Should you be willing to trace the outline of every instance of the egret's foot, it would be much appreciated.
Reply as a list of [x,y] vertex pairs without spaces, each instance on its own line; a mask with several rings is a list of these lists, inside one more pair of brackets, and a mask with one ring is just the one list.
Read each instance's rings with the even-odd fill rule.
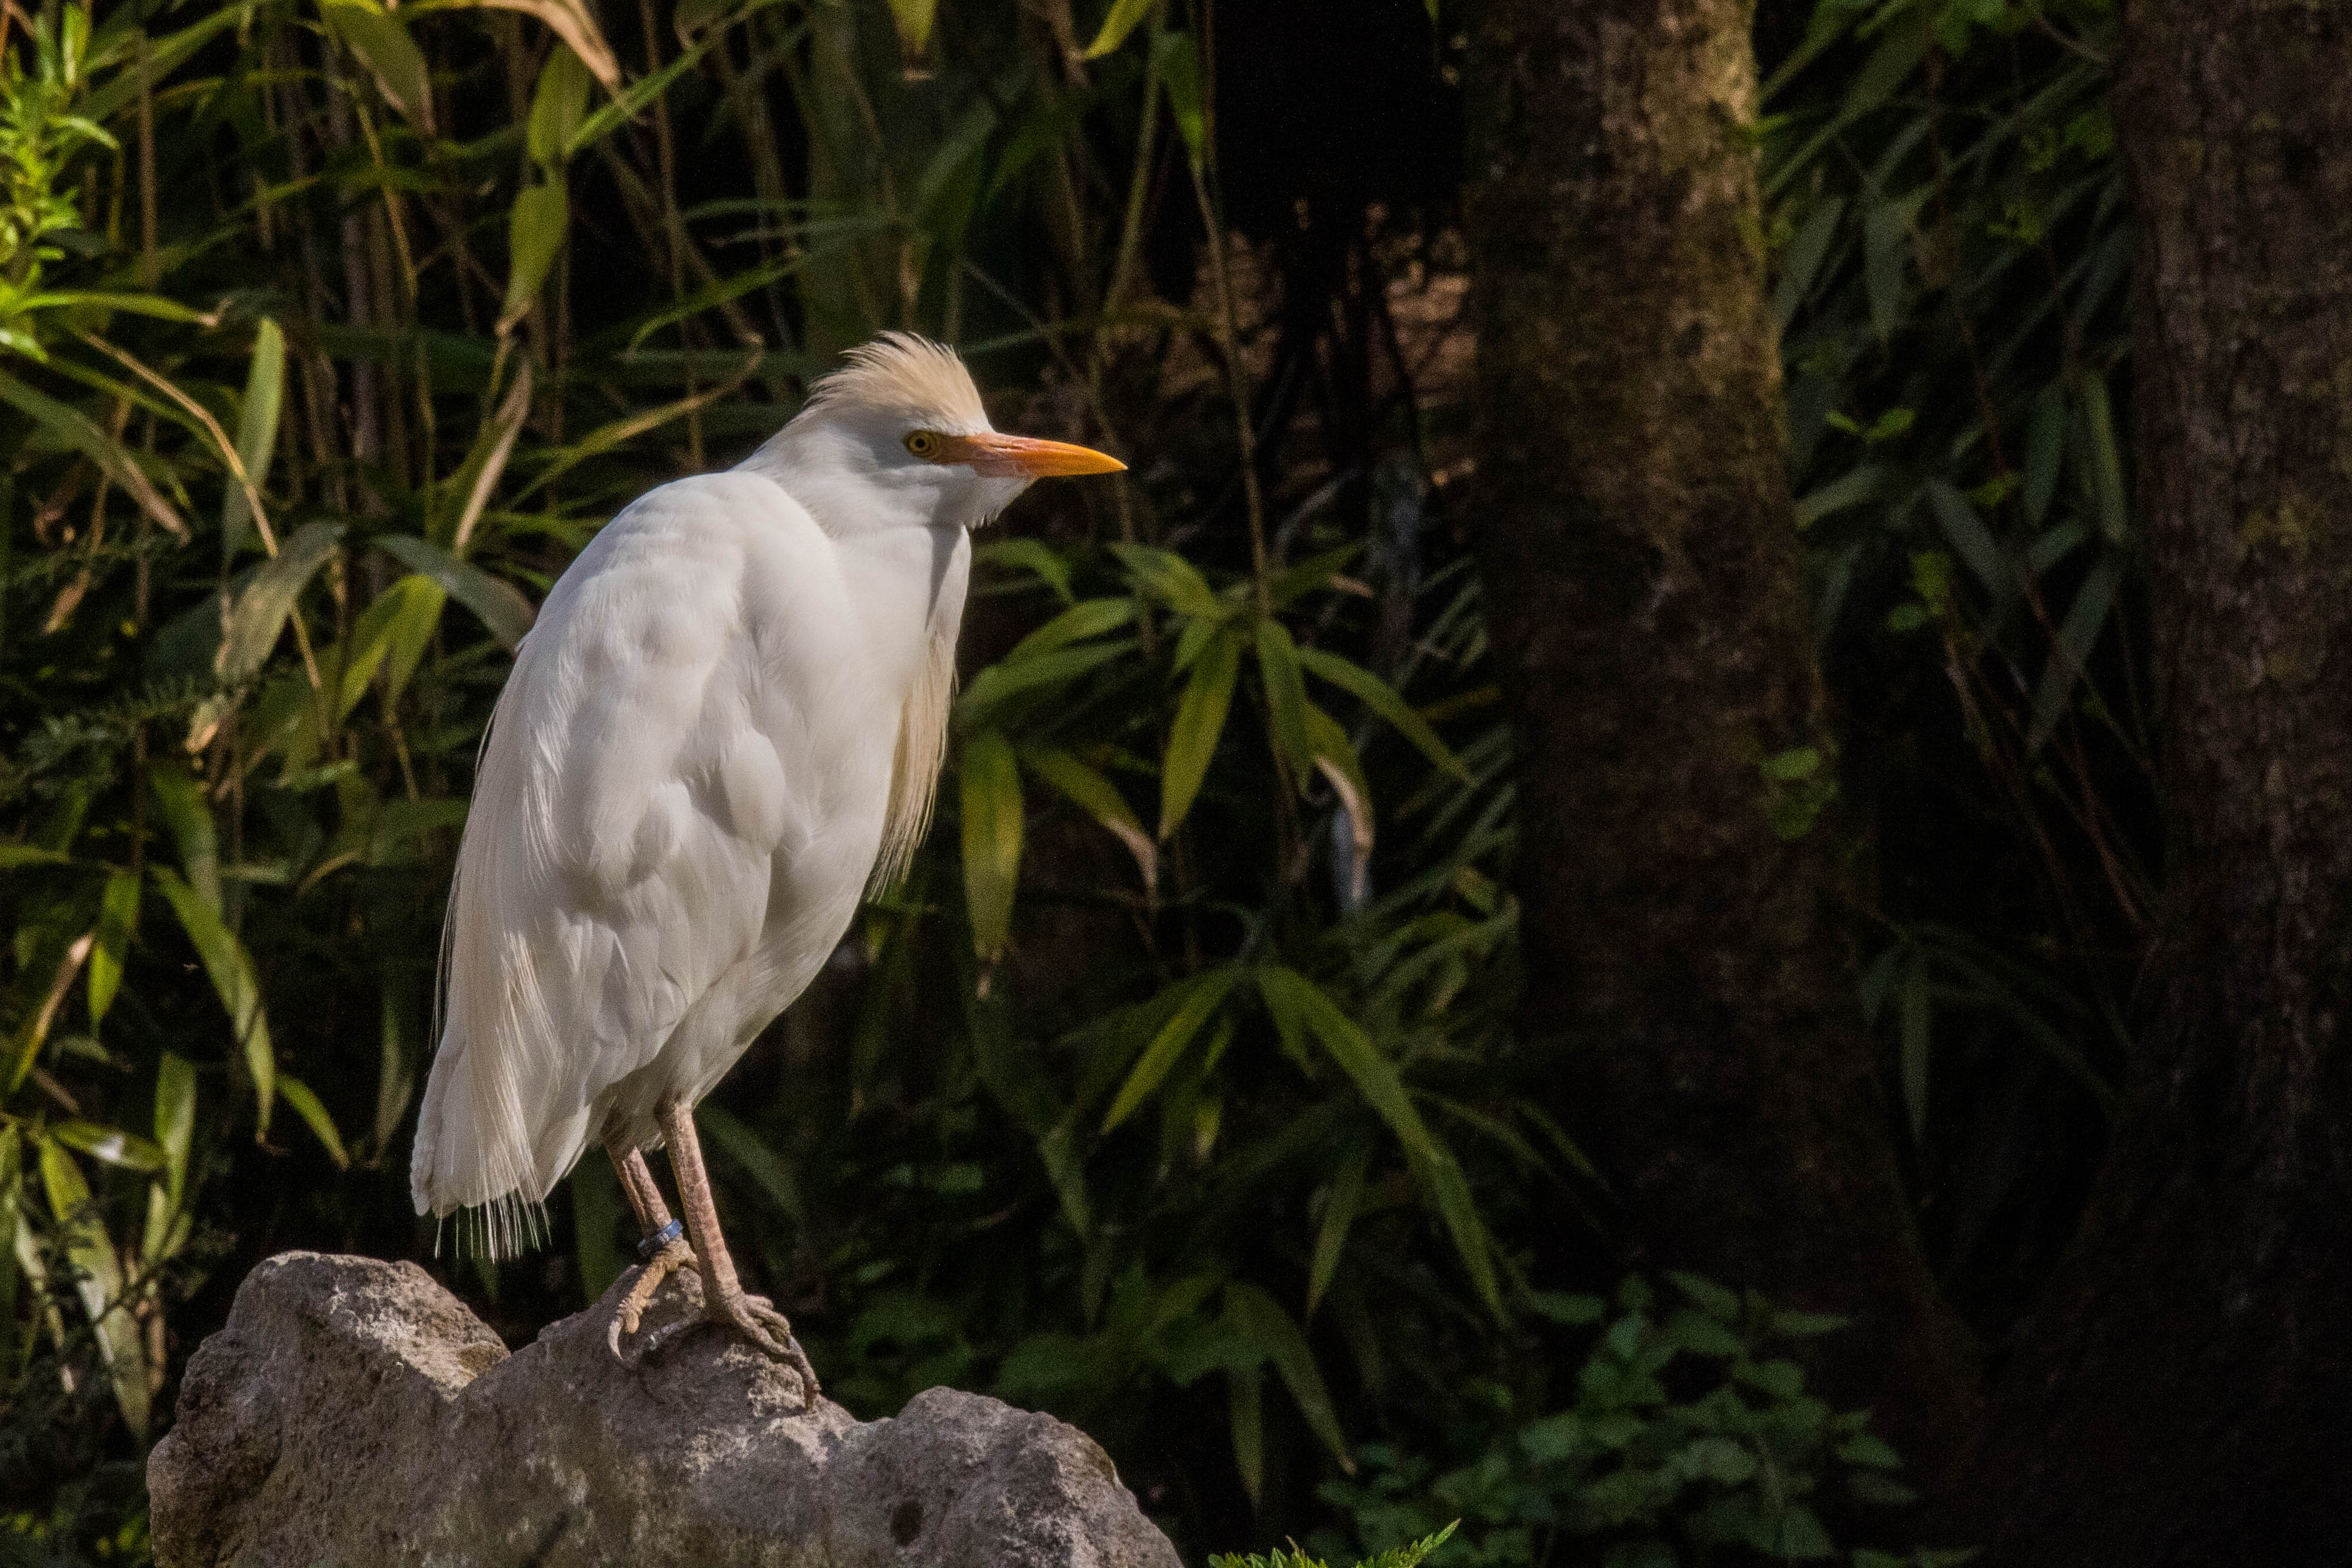
[[636,1360],[643,1362],[665,1352],[670,1344],[697,1329],[709,1325],[732,1330],[750,1341],[761,1352],[792,1367],[803,1383],[803,1408],[814,1410],[822,1389],[806,1354],[793,1336],[788,1319],[767,1300],[737,1290],[730,1295],[713,1295],[706,1279],[704,1291],[708,1304],[702,1314],[664,1326],[648,1337]]
[[667,1338],[670,1331],[663,1331],[647,1337],[633,1352],[623,1348],[624,1338],[637,1334],[646,1311],[663,1281],[670,1276],[698,1268],[698,1260],[690,1245],[682,1237],[671,1239],[643,1266],[639,1274],[622,1300],[608,1328],[608,1345],[617,1360],[633,1368],[642,1364]]

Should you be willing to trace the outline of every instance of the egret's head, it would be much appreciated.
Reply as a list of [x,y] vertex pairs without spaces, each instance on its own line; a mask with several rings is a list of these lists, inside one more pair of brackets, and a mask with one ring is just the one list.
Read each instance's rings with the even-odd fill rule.
[[818,380],[803,411],[748,464],[773,476],[830,531],[922,522],[971,528],[991,521],[1037,478],[1120,471],[1126,465],[1100,452],[1068,444],[999,434],[992,429],[970,375],[953,351],[911,333],[892,331],[849,352],[845,365]]

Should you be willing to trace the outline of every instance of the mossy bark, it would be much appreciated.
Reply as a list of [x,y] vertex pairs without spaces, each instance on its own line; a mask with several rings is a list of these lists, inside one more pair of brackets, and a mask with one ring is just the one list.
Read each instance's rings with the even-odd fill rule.
[[2143,971],[2141,1052],[2077,1243],[1998,1392],[1979,1490],[1993,1563],[2337,1563],[2352,1559],[2344,1440],[2352,1427],[2352,8],[2272,0],[2137,0],[2126,7],[2116,116],[2134,184],[2143,243],[2133,350],[2140,521],[2147,542],[2167,841],[2163,920]]
[[1833,810],[1815,816],[1835,769],[1784,466],[1780,377],[1750,134],[1757,94],[1747,5],[1738,0],[1486,0],[1471,23],[1465,196],[1478,340],[1478,467],[1467,511],[1479,538],[1488,623],[1516,722],[1527,1034],[1551,1064],[1551,1092],[1611,1183],[1622,1237],[1637,1261],[1687,1268],[1856,1321],[1819,1352],[1832,1398],[1871,1405],[1932,1482],[1947,1478],[1974,1418],[1977,1384],[1969,1337],[1939,1299],[1916,1243],[1839,921],[1841,862]]

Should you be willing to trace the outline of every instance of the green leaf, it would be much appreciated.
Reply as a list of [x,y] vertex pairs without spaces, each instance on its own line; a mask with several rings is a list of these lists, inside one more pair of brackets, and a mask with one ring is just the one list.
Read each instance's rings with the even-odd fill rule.
[[1118,839],[1135,858],[1149,898],[1157,898],[1157,846],[1122,795],[1107,777],[1069,752],[1055,748],[1037,748],[1021,752],[1023,763]]
[[1225,1323],[1270,1359],[1310,1427],[1334,1456],[1342,1469],[1352,1476],[1356,1467],[1326,1385],[1304,1336],[1295,1321],[1272,1297],[1255,1286],[1237,1281],[1228,1284],[1224,1295]]
[[1194,663],[1171,729],[1162,770],[1162,805],[1158,837],[1164,843],[1186,816],[1203,782],[1225,721],[1239,667],[1240,639],[1234,632],[1221,631],[1212,638]]
[[140,879],[127,870],[110,873],[105,889],[86,979],[88,1007],[93,1028],[102,1020],[118,991],[131,939],[136,927],[140,899]]
[[903,55],[910,60],[919,58],[926,53],[934,24],[937,0],[888,0],[888,5],[899,36]]
[[1144,1050],[1107,1112],[1099,1131],[1107,1133],[1130,1115],[1162,1081],[1205,1022],[1223,1003],[1244,971],[1237,965],[1227,965],[1185,983],[1182,1002]]
[[48,1134],[65,1146],[108,1164],[144,1173],[161,1172],[167,1167],[163,1150],[142,1136],[80,1120],[72,1120],[55,1124]]
[[568,197],[565,184],[559,179],[527,188],[518,194],[509,215],[509,277],[496,330],[504,335],[532,309],[556,258],[562,250],[568,226]]
[[1427,1129],[1395,1068],[1358,1026],[1318,985],[1287,968],[1267,965],[1257,972],[1261,993],[1286,1036],[1299,1030],[1313,1035],[1403,1145],[1409,1162],[1431,1195],[1482,1299],[1499,1315],[1502,1310],[1486,1231],[1458,1164],[1449,1149]]
[[1315,749],[1307,723],[1304,681],[1297,648],[1286,628],[1273,619],[1259,619],[1255,626],[1255,646],[1262,687],[1267,702],[1269,726],[1277,752],[1288,763],[1294,785],[1303,788],[1314,767]]
[[1971,503],[1950,484],[1939,479],[1929,479],[1922,489],[1936,519],[1958,555],[1966,562],[1990,592],[1998,596],[2007,595],[2014,585],[2014,571]]
[[1160,74],[1169,99],[1171,111],[1195,174],[1204,169],[1206,124],[1202,86],[1202,75],[1198,50],[1189,34],[1172,29],[1159,36]]
[[1305,671],[1341,688],[1364,704],[1419,750],[1428,760],[1466,783],[1471,781],[1467,770],[1416,710],[1394,689],[1372,672],[1347,659],[1318,648],[1300,647],[1296,654]]
[[1254,1367],[1247,1369],[1229,1369],[1225,1373],[1227,1390],[1230,1436],[1236,1466],[1247,1495],[1255,1505],[1262,1490],[1264,1464],[1263,1445],[1262,1374]]
[[290,1075],[280,1072],[274,1078],[277,1089],[320,1141],[338,1168],[349,1168],[350,1160],[339,1133],[329,1112],[312,1090]]
[[402,563],[426,577],[477,616],[502,646],[510,651],[517,647],[535,619],[535,610],[516,587],[412,534],[390,534],[378,537],[373,543]]
[[226,620],[223,643],[216,658],[216,670],[226,685],[236,686],[251,679],[268,660],[309,581],[335,552],[345,531],[343,524],[312,521],[300,527],[258,571],[232,606]]
[[609,1159],[591,1158],[581,1161],[570,1176],[574,1224],[575,1260],[585,1294],[591,1302],[599,1300],[625,1269],[625,1259],[614,1238],[625,1207],[618,1179]]
[[2128,506],[2121,458],[2106,389],[2102,379],[2090,375],[2081,385],[2087,447],[2085,458],[2100,531],[2110,544],[2121,544],[2128,530]]
[[809,1221],[806,1207],[788,1167],[751,1129],[719,1106],[705,1102],[694,1111],[698,1124],[719,1151],[746,1173],[782,1213],[804,1230]]
[[1118,49],[1134,29],[1150,12],[1154,0],[1115,0],[1095,39],[1086,51],[1085,58],[1089,59],[1099,58]]
[[1060,648],[1070,643],[1104,635],[1134,620],[1136,603],[1130,596],[1094,598],[1074,605],[1022,639],[999,663],[1010,667]]
[[1311,1259],[1305,1312],[1311,1319],[1335,1274],[1361,1200],[1371,1155],[1370,1145],[1360,1143],[1344,1155],[1330,1185]]
[[1014,567],[1029,570],[1066,604],[1073,602],[1071,569],[1067,562],[1051,547],[1036,540],[1020,539],[991,542],[973,550],[974,565]]
[[1184,616],[1220,621],[1230,616],[1231,607],[1215,595],[1201,574],[1190,562],[1171,551],[1122,542],[1110,547],[1125,567],[1135,591]]
[[1737,1323],[1741,1316],[1740,1300],[1736,1292],[1715,1281],[1687,1271],[1673,1270],[1667,1276],[1691,1300],[1712,1317],[1725,1323]]
[[2070,694],[2086,669],[2092,654],[2105,630],[2124,574],[2120,552],[2111,550],[2104,554],[2085,576],[2065,615],[2036,693],[2027,745],[2028,755],[2039,751],[2050,739],[2065,713]]
[[191,888],[216,912],[222,906],[216,833],[210,800],[204,784],[184,762],[160,759],[148,764],[148,782],[175,841],[183,871]]
[[2032,404],[2027,437],[2024,495],[2028,521],[2038,527],[2047,514],[2061,476],[2069,417],[2063,385],[2054,383],[2043,388]]
[[330,29],[374,77],[386,100],[419,130],[430,134],[433,126],[429,76],[424,56],[398,16],[364,0],[321,0],[320,14]]
[[117,1253],[81,1173],[62,1145],[52,1137],[39,1141],[39,1165],[47,1195],[77,1275],[76,1288],[97,1335],[99,1347],[125,1420],[143,1440],[149,1418],[150,1392],[144,1347],[134,1318],[122,1306],[123,1282]]
[[1375,842],[1374,813],[1370,787],[1352,743],[1336,721],[1311,703],[1305,706],[1303,718],[1314,765],[1339,797],[1348,833],[1349,861],[1343,907],[1353,911],[1369,895],[1368,866]]
[[155,866],[149,868],[195,948],[227,1013],[255,1088],[258,1107],[257,1138],[267,1135],[276,1083],[274,1053],[260,991],[247,953],[221,921],[217,909],[169,868]]
[[169,1194],[173,1205],[177,1208],[184,1194],[197,1101],[196,1079],[193,1065],[173,1052],[165,1051],[159,1063],[154,1108],[154,1138],[164,1156]]
[[1022,848],[1024,820],[1021,781],[1013,750],[1000,731],[986,729],[965,738],[961,766],[961,829],[967,901],[976,950],[982,961],[994,960],[1007,943]]
[[958,723],[968,726],[977,724],[997,705],[1021,693],[1043,687],[1068,684],[1132,650],[1137,645],[1129,638],[1116,642],[1063,648],[1032,655],[1017,663],[1002,662],[983,668],[956,705]]
[[585,121],[593,76],[577,53],[567,45],[559,42],[552,47],[538,79],[525,125],[528,154],[546,171],[551,183],[560,180],[559,171],[567,159],[569,144]]
[[[264,488],[275,454],[284,389],[285,342],[282,331],[273,319],[264,317],[257,326],[234,442],[239,461],[257,493]],[[245,487],[233,481],[225,486],[222,522],[224,558],[233,558],[253,531],[254,519]]]
[[136,501],[158,525],[184,540],[188,537],[187,526],[123,447],[110,438],[88,416],[0,373],[0,398],[31,418],[61,445],[82,453]]

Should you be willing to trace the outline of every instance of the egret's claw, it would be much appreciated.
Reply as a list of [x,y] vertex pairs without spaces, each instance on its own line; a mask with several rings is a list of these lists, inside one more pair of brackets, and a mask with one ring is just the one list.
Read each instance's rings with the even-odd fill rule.
[[690,1245],[682,1238],[672,1240],[644,1265],[608,1326],[608,1345],[616,1359],[631,1368],[640,1366],[683,1325],[674,1324],[647,1337],[633,1353],[622,1348],[624,1337],[637,1334],[645,1313],[662,1282],[671,1275],[698,1268],[698,1260]]

